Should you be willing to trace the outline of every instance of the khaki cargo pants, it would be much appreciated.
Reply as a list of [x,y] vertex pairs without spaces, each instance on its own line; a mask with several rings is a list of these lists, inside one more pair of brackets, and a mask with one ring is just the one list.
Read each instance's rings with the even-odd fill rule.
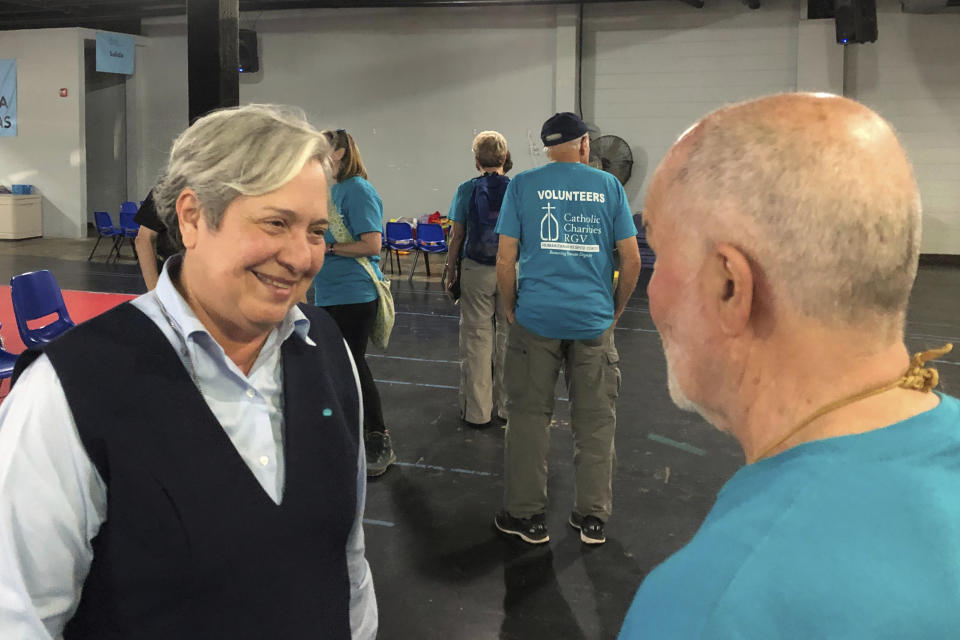
[[459,335],[460,369],[459,400],[461,417],[467,421],[479,424],[485,423],[498,414],[502,417],[507,417],[503,377],[503,368],[507,337],[508,325],[498,291],[495,266],[482,264],[464,257],[461,268],[460,330]]
[[547,502],[547,460],[549,449],[549,430],[555,402],[554,392],[559,372],[562,366],[570,402],[571,424],[574,440],[575,490],[574,511],[583,516],[592,515],[605,522],[612,512],[612,478],[615,461],[614,436],[616,421],[616,404],[620,386],[619,358],[614,342],[614,330],[612,326],[597,338],[585,340],[564,340],[543,338],[515,322],[510,328],[504,372],[509,418],[506,432],[505,455],[505,490],[504,507],[513,517],[526,518],[545,511]]

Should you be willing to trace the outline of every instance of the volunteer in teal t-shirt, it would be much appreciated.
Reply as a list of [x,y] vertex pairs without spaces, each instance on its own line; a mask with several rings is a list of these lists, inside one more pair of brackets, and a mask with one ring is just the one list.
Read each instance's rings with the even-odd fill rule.
[[[621,381],[613,327],[635,289],[641,266],[635,228],[622,185],[610,174],[588,166],[590,143],[587,127],[575,113],[557,113],[544,123],[540,135],[552,163],[518,174],[506,189],[496,229],[499,234],[497,278],[510,328],[504,374],[509,421],[506,433],[504,508],[495,515],[494,525],[501,531],[535,545],[549,541],[545,519],[550,422],[559,370],[563,366],[571,405],[571,425],[576,453],[574,460],[576,479],[575,501],[569,520],[585,545],[605,543],[605,524],[612,512],[612,483],[616,406]],[[620,254],[621,270],[617,288],[613,282],[615,247]]]
[[655,638],[759,638],[930,639],[955,637],[960,629],[960,585],[956,580],[960,563],[957,524],[960,520],[960,477],[955,470],[960,456],[960,402],[942,394],[938,407],[891,426],[861,434],[809,442],[741,469],[724,485],[711,512],[691,542],[648,575],[637,594],[619,636],[624,640]]
[[[643,221],[657,261],[647,288],[650,315],[662,342],[669,396],[680,409],[692,411],[737,441],[747,463],[724,487],[694,539],[646,577],[622,626],[621,639],[866,640],[928,640],[960,637],[960,408],[956,398],[932,392],[941,377],[951,385],[956,356],[945,358],[952,344],[910,356],[904,340],[911,290],[918,271],[921,223],[920,196],[910,163],[891,126],[866,106],[840,96],[789,92],[722,107],[688,128],[649,179]],[[687,489],[712,466],[703,462],[688,466]],[[938,374],[927,362],[946,362]],[[937,338],[913,335],[918,343]]]
[[519,285],[516,308],[516,322],[542,336],[563,339],[596,338],[610,326],[614,317],[613,282],[614,263],[613,254],[617,241],[634,238],[637,233],[623,188],[612,174],[576,162],[553,162],[542,167],[519,173],[507,188],[497,227],[498,233],[515,238],[520,242],[519,269]]
[[382,200],[367,179],[367,173],[353,138],[344,130],[325,132],[334,147],[332,158],[336,164],[336,182],[331,189],[331,208],[342,217],[344,224],[355,241],[338,243],[329,229],[325,235],[327,251],[322,268],[313,282],[314,304],[326,309],[337,323],[351,351],[358,370],[363,398],[365,441],[368,476],[380,476],[396,459],[389,434],[385,425],[380,397],[365,357],[368,341],[376,318],[379,301],[377,287],[369,274],[357,261],[358,256],[368,258],[378,279],[384,279],[379,267],[381,246],[383,210]]
[[506,397],[503,381],[503,371],[508,324],[497,286],[495,261],[498,249],[498,239],[495,228],[508,180],[502,173],[508,152],[506,139],[497,131],[488,130],[477,133],[472,144],[475,166],[483,175],[463,182],[456,191],[448,213],[451,224],[448,261],[445,274],[448,296],[455,298],[453,287],[459,281],[460,301],[459,345],[460,373],[458,400],[460,417],[469,428],[484,428],[492,426],[495,420],[506,421]]

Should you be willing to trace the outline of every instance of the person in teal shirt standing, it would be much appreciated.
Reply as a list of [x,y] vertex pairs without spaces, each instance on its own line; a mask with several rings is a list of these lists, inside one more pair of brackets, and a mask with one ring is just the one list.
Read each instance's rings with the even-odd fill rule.
[[445,278],[448,296],[454,298],[453,289],[459,275],[460,304],[459,356],[460,360],[459,408],[461,418],[467,426],[474,428],[491,427],[496,419],[502,424],[506,419],[506,395],[503,386],[503,371],[508,325],[498,293],[495,264],[498,244],[495,228],[504,193],[509,180],[503,174],[509,151],[504,136],[497,131],[483,131],[475,136],[472,146],[476,168],[482,175],[465,181],[458,187],[450,206],[448,217],[452,224]]
[[[605,524],[612,512],[612,485],[617,399],[620,387],[619,357],[614,342],[614,326],[635,288],[641,267],[636,232],[623,187],[613,175],[587,165],[590,141],[586,124],[574,113],[557,113],[544,123],[540,135],[552,163],[518,174],[507,187],[496,228],[499,237],[497,276],[500,294],[510,326],[504,370],[508,417],[505,441],[504,507],[493,519],[497,530],[535,545],[550,541],[545,520],[550,421],[555,401],[555,388],[561,366],[565,368],[574,440],[575,500],[568,524],[579,530],[583,544],[605,543]],[[618,284],[614,285],[614,248],[619,251],[621,268]]]
[[365,357],[368,341],[377,315],[378,301],[377,287],[370,275],[355,258],[365,257],[369,259],[378,278],[384,279],[379,267],[381,249],[383,208],[382,201],[374,188],[367,180],[367,173],[355,141],[349,133],[342,129],[325,132],[334,149],[332,157],[336,182],[331,189],[331,201],[355,241],[337,243],[329,228],[326,232],[327,253],[322,269],[313,280],[314,304],[324,308],[337,323],[350,349],[359,373],[363,398],[365,443],[368,476],[381,476],[396,459],[390,435],[385,425],[380,397]]
[[645,577],[621,629],[621,639],[934,639],[958,637],[960,614],[960,402],[932,391],[939,377],[922,364],[949,349],[935,350],[910,358],[903,340],[908,299],[917,272],[921,222],[920,197],[909,161],[889,124],[867,107],[846,98],[821,94],[782,94],[723,108],[707,116],[684,134],[657,169],[647,193],[643,223],[658,260],[648,287],[650,314],[660,334],[666,358],[670,396],[680,408],[694,411],[739,442],[748,463],[724,485],[711,512],[691,542]]

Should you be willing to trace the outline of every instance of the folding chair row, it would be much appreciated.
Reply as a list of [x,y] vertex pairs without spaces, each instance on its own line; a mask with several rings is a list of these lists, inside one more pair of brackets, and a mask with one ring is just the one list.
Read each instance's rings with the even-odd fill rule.
[[417,226],[417,237],[413,238],[413,229],[407,222],[387,222],[383,245],[388,252],[391,260],[390,269],[393,274],[394,256],[397,264],[397,272],[402,276],[402,270],[400,264],[399,251],[415,252],[415,257],[409,278],[413,278],[420,255],[424,255],[426,274],[430,277],[429,253],[446,253],[448,249],[444,230],[440,224],[422,223]]
[[120,227],[115,227],[110,213],[103,211],[94,211],[94,217],[98,238],[88,258],[88,262],[92,259],[102,238],[112,238],[112,245],[106,260],[109,263],[112,257],[116,263],[119,259],[121,250],[124,240],[129,240],[135,259],[137,256],[134,241],[139,231],[139,225],[134,221],[137,211],[137,204],[129,201],[122,203],[119,217]]

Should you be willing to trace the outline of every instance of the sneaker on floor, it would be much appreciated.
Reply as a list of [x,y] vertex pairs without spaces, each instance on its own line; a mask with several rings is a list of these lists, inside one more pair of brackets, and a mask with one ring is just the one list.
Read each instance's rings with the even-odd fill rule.
[[499,531],[509,535],[513,535],[530,544],[541,544],[549,541],[549,537],[544,514],[536,514],[528,518],[516,518],[510,515],[506,510],[497,513],[494,520],[494,524]]
[[484,423],[476,423],[468,421],[464,419],[463,422],[466,426],[472,429],[481,430],[486,429],[492,426],[492,421],[488,421]]
[[588,544],[603,544],[606,540],[604,530],[604,522],[592,515],[584,517],[575,512],[571,512],[569,523],[572,527],[580,531],[580,538],[583,543]]
[[390,435],[384,432],[371,432],[364,435],[367,467],[367,477],[377,477],[385,473],[388,468],[396,461],[396,456],[393,450]]

